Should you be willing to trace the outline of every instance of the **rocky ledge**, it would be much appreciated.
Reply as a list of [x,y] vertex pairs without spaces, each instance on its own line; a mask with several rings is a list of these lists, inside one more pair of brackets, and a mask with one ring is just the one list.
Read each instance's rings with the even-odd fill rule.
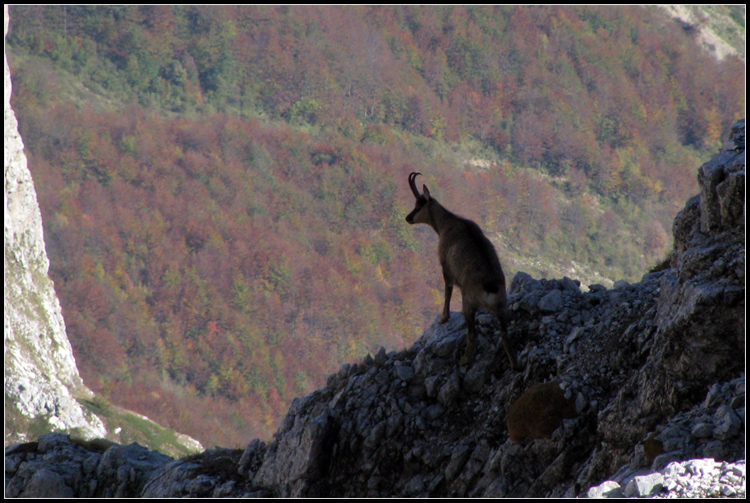
[[270,445],[255,439],[245,450],[213,449],[177,461],[139,446],[71,440],[67,435],[48,434],[35,441],[6,448],[6,496],[91,496],[468,497],[642,496],[745,496],[745,432],[744,328],[745,322],[744,119],[733,126],[731,137],[717,156],[699,169],[700,194],[690,200],[674,221],[675,251],[659,269],[646,274],[636,285],[618,281],[612,290],[594,284],[584,293],[576,280],[537,280],[521,272],[511,282],[508,299],[514,315],[509,331],[524,370],[509,370],[506,359],[496,353],[495,327],[489,314],[481,317],[476,361],[464,368],[457,364],[465,339],[465,323],[458,312],[444,326],[434,322],[411,348],[400,352],[381,351],[330,376],[326,387],[294,402]]

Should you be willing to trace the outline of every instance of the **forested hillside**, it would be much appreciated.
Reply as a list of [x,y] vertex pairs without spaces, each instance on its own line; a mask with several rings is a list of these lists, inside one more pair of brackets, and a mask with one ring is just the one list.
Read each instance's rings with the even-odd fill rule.
[[733,56],[719,62],[698,47],[694,34],[654,9],[638,7],[255,7],[134,6],[130,7],[12,6],[8,53],[14,78],[13,98],[41,206],[53,278],[82,377],[88,386],[114,401],[212,445],[243,446],[252,438],[269,436],[292,399],[320,386],[328,373],[383,346],[399,350],[416,338],[441,309],[442,286],[432,230],[409,227],[403,220],[414,201],[405,181],[409,171],[421,171],[434,196],[454,211],[476,220],[495,241],[509,278],[521,263],[536,263],[534,275],[573,261],[613,279],[635,280],[666,255],[673,216],[698,189],[693,172],[745,109],[744,63]]

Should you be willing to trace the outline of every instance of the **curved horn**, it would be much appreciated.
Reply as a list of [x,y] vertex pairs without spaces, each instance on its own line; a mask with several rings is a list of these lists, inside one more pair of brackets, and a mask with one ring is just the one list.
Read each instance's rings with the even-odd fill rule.
[[409,176],[409,184],[412,191],[415,197],[415,198],[419,199],[420,195],[418,190],[415,184],[415,177],[422,174],[417,172],[412,172]]

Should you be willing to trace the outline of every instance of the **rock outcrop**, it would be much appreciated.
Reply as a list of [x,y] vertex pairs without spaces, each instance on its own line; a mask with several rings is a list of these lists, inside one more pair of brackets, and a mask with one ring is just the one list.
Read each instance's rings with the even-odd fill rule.
[[[465,337],[465,323],[458,312],[444,326],[434,322],[411,348],[400,352],[381,351],[330,376],[324,388],[294,402],[270,444],[255,440],[244,450],[215,449],[179,460],[168,460],[136,446],[88,446],[56,434],[6,449],[6,496],[62,495],[73,496],[139,495],[148,496],[407,497],[531,497],[603,495],[642,495],[669,492],[678,496],[745,496],[744,283],[745,279],[744,216],[744,120],[734,125],[731,138],[720,154],[700,169],[701,194],[691,199],[674,221],[675,251],[661,269],[644,275],[639,283],[616,282],[613,290],[592,284],[586,293],[575,280],[537,280],[521,272],[512,280],[508,302],[514,314],[509,333],[516,346],[523,372],[512,371],[498,352],[494,317],[479,316],[477,359],[465,368],[457,365]],[[512,403],[520,403],[525,416],[545,415],[538,428],[517,429],[517,420],[506,421]],[[518,431],[519,444],[509,439],[509,430]],[[549,408],[547,397],[551,393],[558,405]]]

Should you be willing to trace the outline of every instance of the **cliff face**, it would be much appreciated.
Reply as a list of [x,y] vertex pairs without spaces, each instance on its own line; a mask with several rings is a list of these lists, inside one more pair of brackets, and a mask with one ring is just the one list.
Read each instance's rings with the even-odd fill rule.
[[[6,56],[4,63],[4,234],[5,241],[4,256],[4,327],[5,341],[4,350],[6,419],[5,444],[25,439],[31,423],[35,423],[38,430],[52,429],[63,430],[80,429],[85,436],[104,436],[106,431],[101,421],[81,407],[74,397],[88,398],[94,395],[84,385],[78,373],[71,347],[66,335],[61,309],[48,273],[49,264],[44,245],[41,215],[14,113],[10,106],[11,88],[10,75]],[[8,9],[6,5],[4,19],[6,35],[8,28]]]
[[[183,454],[203,449],[197,441],[163,428],[144,417],[115,407],[94,396],[81,380],[67,335],[60,305],[48,275],[49,263],[44,244],[41,214],[14,112],[10,106],[11,80],[6,56],[4,66],[4,304],[5,446],[28,440],[50,431],[69,432],[79,439],[109,438],[120,441],[138,439],[172,454]],[[8,29],[8,9],[6,5],[4,19],[6,36]]]
[[492,317],[480,317],[477,359],[468,367],[457,366],[465,339],[465,322],[457,312],[445,326],[434,323],[409,350],[387,354],[383,350],[330,376],[326,387],[294,402],[270,445],[255,440],[244,450],[215,449],[173,462],[139,446],[103,446],[71,441],[66,435],[50,434],[33,443],[16,445],[6,450],[6,495],[17,496],[242,496],[430,496],[434,497],[497,496],[643,495],[664,490],[678,496],[744,495],[745,474],[743,457],[745,445],[744,364],[745,289],[744,120],[737,123],[721,152],[698,170],[701,190],[674,219],[675,252],[660,270],[646,274],[638,284],[616,283],[612,290],[595,284],[584,294],[575,280],[537,280],[521,272],[512,280],[508,300],[514,314],[509,330],[524,371],[511,371],[501,351],[497,357]]

